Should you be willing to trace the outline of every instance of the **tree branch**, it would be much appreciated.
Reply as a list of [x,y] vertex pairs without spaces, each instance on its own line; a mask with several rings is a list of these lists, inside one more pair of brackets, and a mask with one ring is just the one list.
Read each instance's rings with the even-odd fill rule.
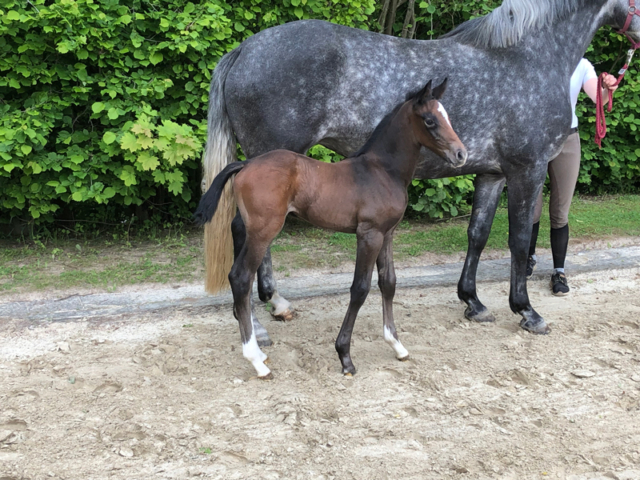
[[386,24],[384,33],[391,35],[393,34],[393,26],[395,22],[396,15],[398,4],[398,0],[391,0],[391,4],[389,16],[388,21]]
[[409,25],[411,25],[412,32],[411,33],[412,35],[414,29],[415,23],[415,11],[414,13],[415,0],[407,0],[409,1],[401,34],[401,37],[404,38],[411,38],[411,35],[408,37],[409,29]]
[[380,26],[380,33],[383,33],[385,29],[386,25],[386,19],[390,2],[390,0],[385,0],[382,9],[378,22]]

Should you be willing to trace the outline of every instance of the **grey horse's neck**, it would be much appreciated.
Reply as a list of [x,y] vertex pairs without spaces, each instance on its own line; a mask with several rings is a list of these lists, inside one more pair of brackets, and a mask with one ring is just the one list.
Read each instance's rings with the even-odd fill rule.
[[[551,26],[525,38],[522,44],[527,48],[536,48],[537,52],[543,50],[549,54],[555,56],[570,69],[569,75],[571,75],[593,39],[598,29],[606,23],[611,12],[607,11],[606,6],[608,2],[600,0],[596,2],[585,2],[584,6],[568,15],[567,20],[562,24],[566,27],[561,29],[555,25]],[[531,53],[536,54],[536,50]]]
[[[517,40],[512,44],[505,47],[497,47],[487,40],[480,29],[469,28],[470,32],[477,29],[476,38],[471,37],[462,24],[459,28],[461,32],[456,34],[457,29],[443,37],[484,51],[489,55],[494,53],[518,56],[523,59],[527,59],[539,65],[546,65],[553,67],[566,64],[570,74],[583,56],[594,37],[598,29],[608,22],[613,12],[609,10],[609,0],[586,0],[582,2],[575,1],[578,6],[562,15],[558,15],[554,22],[540,28],[530,30],[520,34]],[[564,3],[571,3],[567,0]]]
[[495,49],[512,47],[518,44],[522,38],[531,32],[539,31],[565,20],[570,14],[582,11],[591,7],[600,8],[609,2],[606,0],[503,0],[502,4],[487,15],[473,19],[462,24],[441,38],[455,38],[461,43],[477,47]]

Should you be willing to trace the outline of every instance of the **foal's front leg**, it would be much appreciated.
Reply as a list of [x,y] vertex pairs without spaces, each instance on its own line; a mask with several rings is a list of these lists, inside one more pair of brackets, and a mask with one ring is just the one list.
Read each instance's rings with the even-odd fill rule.
[[396,330],[393,314],[393,299],[395,294],[396,282],[395,267],[394,269],[392,244],[393,236],[393,230],[385,236],[383,245],[377,258],[378,278],[378,282],[382,297],[383,313],[383,332],[385,341],[392,347],[396,354],[398,360],[405,361],[409,359],[409,353],[399,340]]
[[336,340],[335,347],[343,367],[343,375],[354,375],[356,371],[350,356],[350,344],[356,317],[370,290],[373,268],[384,240],[384,236],[381,231],[358,227],[357,236],[357,253],[354,279],[351,288],[351,294],[350,303],[339,334]]

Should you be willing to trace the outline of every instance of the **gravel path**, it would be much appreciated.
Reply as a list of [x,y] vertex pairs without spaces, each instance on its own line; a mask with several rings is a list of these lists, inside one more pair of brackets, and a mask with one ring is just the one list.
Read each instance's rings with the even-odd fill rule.
[[[21,301],[0,303],[0,318],[24,319],[37,322],[62,321],[147,312],[169,308],[181,308],[228,305],[233,302],[230,292],[214,296],[207,294],[201,285],[176,288],[154,288],[122,293],[108,293],[80,295],[37,301]],[[631,268],[640,266],[640,246],[599,250],[589,250],[569,255],[567,262],[567,271],[572,275],[606,270]],[[352,273],[339,273],[279,279],[278,287],[281,294],[289,300],[339,294],[348,292],[353,278]],[[397,270],[398,288],[445,286],[456,285],[462,270],[462,262],[440,265],[410,267]],[[510,259],[480,261],[478,272],[478,281],[501,281],[510,278]],[[542,256],[539,261],[535,279],[549,276],[552,263],[549,257]],[[374,288],[377,283],[377,274],[374,272]]]

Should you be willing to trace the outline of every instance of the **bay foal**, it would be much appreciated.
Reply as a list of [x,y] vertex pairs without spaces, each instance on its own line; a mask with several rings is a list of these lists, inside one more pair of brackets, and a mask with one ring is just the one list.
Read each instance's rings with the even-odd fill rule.
[[247,161],[231,163],[218,174],[201,200],[195,215],[196,221],[201,224],[209,222],[215,213],[225,184],[232,175],[236,174],[233,184],[235,198],[246,227],[246,240],[232,267],[229,277],[234,299],[234,313],[239,322],[243,348],[243,356],[251,362],[261,378],[268,378],[272,374],[264,362],[268,358],[258,347],[251,317],[251,295],[254,276],[270,244],[283,227],[286,216],[291,213],[319,227],[357,235],[357,256],[349,306],[335,345],[345,375],[355,374],[355,368],[350,356],[350,343],[356,317],[370,290],[373,267],[377,264],[383,307],[384,340],[392,346],[398,359],[407,360],[408,353],[399,340],[394,323],[392,307],[396,280],[392,255],[392,239],[395,228],[402,218],[408,202],[407,188],[413,177],[422,146],[426,147],[455,165],[462,166],[467,158],[467,151],[450,125],[446,112],[439,101],[446,88],[446,80],[432,90],[431,81],[420,91],[410,96],[381,121],[366,144],[353,156],[334,164],[327,164],[290,151],[276,150]]

